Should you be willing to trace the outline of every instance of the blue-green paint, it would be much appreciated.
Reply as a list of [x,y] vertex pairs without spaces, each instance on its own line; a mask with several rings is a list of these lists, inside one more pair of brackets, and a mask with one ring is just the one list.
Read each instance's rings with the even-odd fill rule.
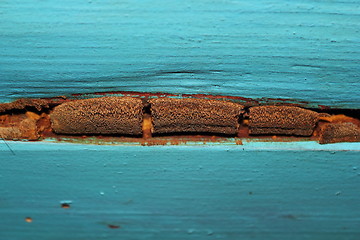
[[183,93],[199,93],[229,95],[258,98],[266,97],[291,99],[342,108],[359,108],[360,70],[360,4],[358,0],[329,1],[297,0],[248,1],[220,0],[145,1],[113,0],[65,0],[61,1],[49,0],[1,0],[0,8],[0,102],[9,101],[23,97],[44,97],[102,91],[141,91]]
[[[20,143],[10,143],[16,155],[12,155],[5,146],[0,149],[1,168],[0,173],[0,239],[35,239],[167,239],[346,239],[358,239],[360,235],[360,193],[358,189],[360,182],[360,171],[359,144],[353,151],[295,150],[275,148],[268,150],[238,146],[156,146],[152,147],[130,146],[108,146],[42,143]],[[72,203],[70,209],[64,209],[59,206],[63,201]],[[25,217],[32,217],[33,223],[25,223]],[[108,228],[109,224],[122,227],[117,229]],[[263,148],[269,143],[262,143]],[[315,146],[315,142],[308,145]]]
[[[263,97],[284,98],[342,108],[359,108],[360,70],[360,5],[358,0],[326,1],[299,0],[255,1],[211,0],[155,1],[79,0],[1,0],[0,8],[0,103],[23,97],[44,97],[103,91],[138,91],[217,94],[259,98]],[[360,227],[360,174],[359,143],[319,145],[313,142],[280,143],[244,142],[244,146],[234,146],[232,142],[210,145],[142,147],[138,146],[106,146],[51,143],[9,143],[15,154],[11,153],[4,143],[0,145],[0,240],[72,239],[76,240],[121,239],[277,239],[360,239]],[[70,209],[60,208],[62,202],[71,203]],[[33,223],[25,223],[25,217],[32,217]],[[108,224],[122,228],[109,229]]]

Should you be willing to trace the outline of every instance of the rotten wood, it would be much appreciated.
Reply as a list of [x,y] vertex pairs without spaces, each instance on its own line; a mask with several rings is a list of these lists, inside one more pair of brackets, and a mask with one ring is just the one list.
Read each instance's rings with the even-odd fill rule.
[[154,127],[154,133],[185,133],[187,132],[194,133],[198,132],[203,133],[212,133],[234,135],[237,133],[239,126],[238,127],[239,118],[242,112],[243,106],[232,102],[201,99],[182,99],[161,98],[150,100],[150,106]]
[[[336,114],[332,114],[328,109],[307,109],[285,104],[281,106],[258,106],[258,104],[244,106],[236,102],[230,102],[231,96],[223,100],[210,96],[191,96],[191,98],[174,98],[168,95],[159,95],[144,93],[135,97],[106,96],[98,98],[82,99],[78,100],[65,98],[50,99],[24,99],[10,103],[0,104],[0,130],[1,138],[9,140],[39,140],[49,137],[59,138],[65,136],[75,139],[79,136],[103,138],[110,136],[117,141],[137,141],[145,145],[178,144],[184,140],[183,136],[199,138],[198,136],[204,137],[204,141],[216,141],[226,137],[238,137],[237,143],[241,144],[241,138],[249,139],[269,137],[275,141],[282,141],[285,135],[292,136],[294,141],[299,140],[301,136],[306,136],[321,143],[327,143],[343,141],[359,141],[360,121],[359,119],[341,114],[341,110],[336,110]],[[166,135],[169,139],[159,138]],[[136,138],[129,138],[125,136],[133,136]],[[342,122],[342,125],[335,125]]]
[[110,97],[105,97],[103,98],[99,98],[75,101],[62,104],[54,108],[54,109],[50,116],[54,132],[62,134],[70,134],[74,135],[81,134],[96,134],[141,135],[142,131],[143,113],[142,114],[143,107],[142,100],[134,98]]
[[311,136],[319,119],[319,115],[317,112],[296,107],[282,106],[261,106],[259,107],[254,107],[250,108],[250,119],[249,124],[250,130],[250,134],[260,135],[273,134],[288,135],[307,136]]

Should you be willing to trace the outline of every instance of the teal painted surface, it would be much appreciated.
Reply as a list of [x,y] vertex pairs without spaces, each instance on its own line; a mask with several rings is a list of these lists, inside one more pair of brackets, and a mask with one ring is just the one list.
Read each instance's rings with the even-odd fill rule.
[[[359,147],[354,151],[309,151],[273,150],[259,150],[247,145],[241,146],[174,146],[164,147],[106,146],[42,143],[10,143],[16,155],[12,155],[5,146],[1,146],[0,153],[1,168],[0,173],[0,239],[8,240],[29,239],[217,239],[360,239],[360,193],[358,189],[360,182],[360,168]],[[71,209],[60,208],[61,201],[71,201]],[[25,223],[25,217],[33,217],[33,223]],[[108,228],[109,224],[121,227],[116,229]]]
[[[103,91],[138,91],[217,94],[259,98],[264,97],[283,98],[343,108],[360,108],[360,64],[360,3],[356,0],[333,1],[287,0],[271,1],[194,0],[174,1],[105,1],[1,0],[0,5],[0,103],[23,97],[43,97]],[[9,143],[15,154],[11,153],[4,143],[0,145],[0,240],[39,239],[257,239],[360,239],[360,221],[359,192],[360,172],[359,145],[355,143],[320,145],[312,142],[278,143],[244,142],[244,146],[229,145],[148,147],[79,145],[46,143]],[[71,209],[59,208],[62,201],[71,201]],[[33,217],[33,223],[25,223],[25,217]],[[122,227],[117,229],[109,229],[108,224]]]
[[79,1],[1,0],[0,8],[0,102],[9,101],[22,97],[44,97],[101,91],[138,91],[217,94],[259,98],[266,97],[291,99],[344,108],[359,108],[360,67],[360,2],[356,0],[330,1],[289,0],[264,1],[202,0],[166,1],[162,0],[146,1],[105,0],[101,1]]

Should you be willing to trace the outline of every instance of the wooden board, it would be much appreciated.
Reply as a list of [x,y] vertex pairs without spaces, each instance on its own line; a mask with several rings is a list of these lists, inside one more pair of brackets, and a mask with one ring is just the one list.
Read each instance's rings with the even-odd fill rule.
[[[129,239],[315,239],[360,239],[359,206],[360,162],[359,151],[324,151],[323,147],[310,142],[299,144],[316,150],[290,150],[289,146],[269,143],[247,144],[243,146],[167,146],[149,147],[127,146],[107,146],[41,143],[10,143],[15,155],[11,154],[5,146],[1,145],[0,158],[2,165],[0,172],[0,239]],[[61,202],[69,203],[71,208],[61,208]],[[26,216],[33,218],[31,223],[25,221]],[[358,142],[346,146],[355,146],[360,150]],[[260,150],[256,147],[261,147],[269,150]]]
[[103,91],[141,91],[183,93],[200,93],[258,98],[262,97],[292,99],[296,101],[307,101],[315,106],[319,104],[339,108],[359,108],[360,44],[360,5],[358,0],[330,1],[297,0],[291,1],[253,1],[213,0],[196,1],[192,0],[176,1],[119,1],[115,0],[93,1],[40,1],[13,0],[0,2],[0,102],[9,101],[23,97],[46,97]]
[[[111,91],[167,92],[185,94],[197,93],[255,98],[276,98],[307,102],[309,106],[327,105],[336,108],[360,109],[360,67],[360,5],[358,0],[327,1],[321,0],[278,0],[266,1],[202,0],[164,1],[93,0],[83,1],[1,0],[0,5],[0,102],[6,102],[25,97],[42,97]],[[360,239],[359,143],[321,145],[311,142],[280,143],[244,142],[244,146],[227,145],[142,147],[138,146],[103,146],[50,143],[8,143],[15,155],[4,144],[0,144],[0,240],[38,239],[197,239]],[[70,208],[60,208],[63,202],[70,204]]]

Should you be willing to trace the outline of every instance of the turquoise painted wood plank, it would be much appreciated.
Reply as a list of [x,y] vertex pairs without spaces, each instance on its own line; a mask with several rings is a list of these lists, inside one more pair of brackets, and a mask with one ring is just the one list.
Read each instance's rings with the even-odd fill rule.
[[14,1],[0,1],[0,102],[9,101],[22,97],[43,97],[100,91],[138,91],[217,94],[259,98],[266,97],[291,99],[342,108],[359,108],[360,70],[359,44],[360,40],[360,4],[358,0],[327,1],[317,0],[236,1],[232,0],[136,1],[118,0],[91,1],[69,1],[12,0]]
[[[155,147],[107,146],[41,143],[10,143],[16,155],[12,155],[5,146],[1,145],[0,154],[1,167],[0,172],[0,239],[149,239],[315,239],[360,239],[360,193],[358,189],[360,182],[360,160],[358,143],[355,151],[338,151],[310,150],[304,151],[281,149],[281,144],[271,150],[258,150],[255,145],[233,146],[165,146]],[[59,207],[62,201],[69,202],[70,208],[66,209]],[[29,216],[33,220],[30,224],[24,220]],[[312,143],[307,143],[309,148],[317,147]],[[263,147],[272,146],[262,142]]]

